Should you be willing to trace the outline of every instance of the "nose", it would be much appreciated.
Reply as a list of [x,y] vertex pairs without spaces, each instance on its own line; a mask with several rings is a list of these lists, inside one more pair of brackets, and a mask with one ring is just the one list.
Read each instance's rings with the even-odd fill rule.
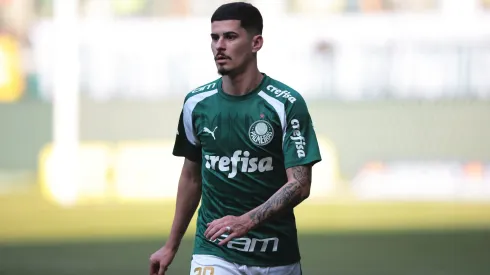
[[216,42],[216,48],[218,51],[223,50],[227,49],[226,48],[225,46],[225,42],[223,38],[223,37],[220,37]]

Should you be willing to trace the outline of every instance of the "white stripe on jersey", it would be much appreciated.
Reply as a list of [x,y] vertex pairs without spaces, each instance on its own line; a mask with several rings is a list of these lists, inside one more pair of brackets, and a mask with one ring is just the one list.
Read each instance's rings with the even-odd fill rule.
[[284,103],[269,95],[262,91],[261,90],[258,94],[258,95],[268,102],[274,108],[278,115],[280,120],[283,132],[283,142],[285,137],[287,128],[286,117],[286,112]]
[[197,145],[198,141],[193,127],[192,116],[193,111],[197,104],[206,98],[213,95],[219,91],[217,89],[210,91],[196,94],[191,97],[185,102],[183,110],[183,122],[186,136],[189,142],[194,145]]

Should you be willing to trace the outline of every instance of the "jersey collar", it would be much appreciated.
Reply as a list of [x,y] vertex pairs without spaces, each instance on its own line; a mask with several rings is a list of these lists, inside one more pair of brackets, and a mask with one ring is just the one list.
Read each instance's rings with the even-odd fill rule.
[[240,101],[248,99],[254,96],[260,92],[266,86],[269,81],[269,77],[264,73],[262,73],[263,77],[263,78],[259,85],[254,89],[250,92],[244,95],[238,96],[228,94],[223,91],[222,86],[222,78],[219,79],[218,83],[218,87],[217,87],[219,95],[226,99],[236,101]]

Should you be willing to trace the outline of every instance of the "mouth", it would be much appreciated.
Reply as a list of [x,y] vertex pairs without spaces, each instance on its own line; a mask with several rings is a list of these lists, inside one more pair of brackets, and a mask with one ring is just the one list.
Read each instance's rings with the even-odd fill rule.
[[230,60],[230,58],[224,55],[218,55],[215,57],[215,61],[218,63],[223,63],[227,61],[228,60]]

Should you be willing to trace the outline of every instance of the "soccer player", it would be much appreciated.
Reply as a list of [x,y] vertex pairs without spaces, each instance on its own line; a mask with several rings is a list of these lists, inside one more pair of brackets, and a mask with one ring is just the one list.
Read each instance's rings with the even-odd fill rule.
[[150,275],[164,274],[174,257],[190,221],[200,201],[190,275],[281,274],[301,275],[300,256],[293,208],[309,196],[311,180],[312,166],[321,160],[318,145],[306,103],[300,94],[286,85],[259,71],[257,63],[257,55],[263,44],[262,30],[263,26],[262,16],[257,8],[248,3],[236,2],[220,6],[211,17],[211,46],[218,72],[221,77],[190,92],[185,99],[179,121],[173,154],[185,158],[179,182],[175,214],[169,237],[165,245],[150,257]]

